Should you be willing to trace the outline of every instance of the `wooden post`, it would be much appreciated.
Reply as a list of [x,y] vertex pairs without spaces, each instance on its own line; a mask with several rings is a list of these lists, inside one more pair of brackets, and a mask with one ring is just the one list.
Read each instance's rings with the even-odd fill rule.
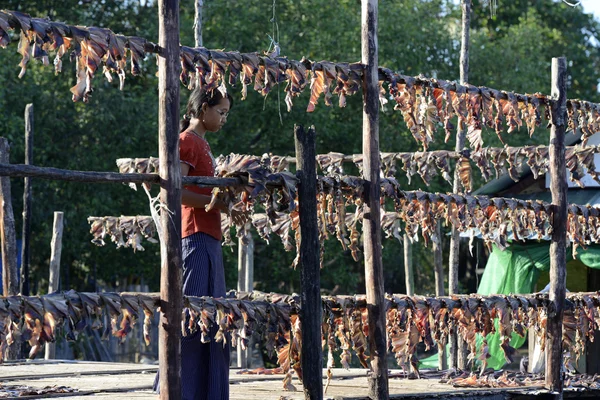
[[[254,242],[252,235],[250,233],[246,239],[246,243],[245,244],[241,237],[238,241],[238,283],[237,287],[238,291],[244,291],[249,292],[253,290]],[[248,349],[242,350],[241,346],[238,343],[237,350],[237,364],[238,368],[250,368],[250,358],[251,354]],[[249,231],[251,224],[247,223],[246,230]]]
[[552,58],[552,82],[551,95],[553,99],[551,106],[550,162],[550,187],[552,198],[553,215],[552,220],[552,235],[550,247],[550,285],[549,298],[550,302],[548,312],[546,350],[546,369],[545,382],[548,389],[559,394],[559,398],[562,398],[563,383],[562,364],[562,323],[565,300],[566,284],[566,255],[567,235],[566,231],[567,213],[567,190],[565,148],[565,128],[567,116],[566,101],[567,63],[564,57]]
[[[51,252],[49,278],[49,286],[48,293],[52,293],[59,290],[60,274],[60,263],[62,248],[63,220],[63,212],[54,212],[53,234],[51,242]],[[45,349],[45,359],[47,360],[55,358],[55,351],[56,347],[55,343],[47,343]]]
[[203,0],[195,0],[195,10],[194,29],[195,43],[195,47],[200,47],[203,45],[202,32],[202,26],[203,4]]
[[[31,205],[32,201],[31,180],[28,176],[24,181],[23,208],[22,249],[21,254],[21,270],[20,291],[22,295],[28,296],[30,293],[29,285],[30,243],[31,225]],[[25,164],[29,165],[33,164],[33,110],[34,112],[33,104],[27,104],[25,111]]]
[[[11,194],[11,185],[9,177],[3,176],[0,179],[0,200],[2,205],[0,209],[1,215],[0,230],[2,265],[3,296],[16,295],[19,293],[19,282],[17,268],[17,252],[15,223],[12,205]],[[0,162],[8,164],[9,160],[10,147],[6,138],[0,138]],[[6,359],[13,360],[20,358],[21,343],[16,342],[10,346],[6,354]]]
[[[469,48],[470,26],[471,0],[461,0],[462,16],[462,29],[461,42],[460,65],[460,83],[464,84],[468,81],[469,63]],[[449,294],[458,294],[458,279],[460,235],[458,231],[455,227],[451,227],[451,238],[449,262]],[[453,334],[450,338],[450,367],[455,368],[466,369],[467,363],[467,347],[464,341]],[[464,127],[459,124],[457,128],[456,142],[455,151],[459,152],[462,151],[465,144],[466,134]],[[460,193],[460,180],[458,168],[456,168],[454,173],[453,192]]]
[[436,225],[436,235],[439,239],[439,243],[434,245],[433,249],[434,255],[434,270],[435,278],[436,296],[445,296],[444,279],[443,254],[443,238],[441,228],[441,223],[439,220]]
[[322,323],[322,303],[320,291],[320,256],[318,234],[316,193],[317,195],[316,178],[316,144],[314,126],[305,131],[302,126],[295,126],[294,130],[297,165],[296,175],[300,181],[298,192],[301,240],[299,257],[301,269],[301,279],[302,291],[301,296],[302,306],[300,314],[300,320],[302,327],[303,352],[301,358],[305,399],[323,399],[321,327]]
[[[2,272],[3,292],[4,296],[15,295],[19,294],[19,286],[17,270],[17,253],[15,223],[11,198],[11,186],[9,177],[2,176],[0,179],[0,198],[2,202],[1,213],[2,211],[2,224],[0,232],[2,260]],[[9,164],[9,159],[10,147],[6,138],[0,138],[0,162]]]
[[405,280],[406,294],[410,296],[414,295],[414,273],[413,268],[412,249],[412,245],[409,238],[407,234],[403,235],[404,258],[405,276]]
[[[586,373],[589,375],[600,373],[600,360],[597,355],[600,354],[600,331],[594,331],[594,342],[586,341]],[[587,268],[588,280],[587,291],[595,291],[600,289],[600,270],[592,268]]]
[[181,175],[179,159],[179,80],[180,71],[179,50],[179,0],[159,0],[158,5],[160,55],[158,59],[159,83],[159,152],[161,185],[160,200],[167,209],[161,212],[162,237],[161,244],[161,266],[159,350],[160,392],[160,399],[181,399],[181,348],[182,273],[181,222]]
[[[436,235],[439,241],[436,245],[435,243],[433,248],[434,254],[434,268],[436,291],[436,297],[445,296],[444,279],[443,254],[442,255],[443,243],[443,238],[441,228],[441,223],[439,220],[436,225]],[[444,370],[448,368],[447,356],[445,346],[446,345],[438,343],[438,366],[439,370]]]
[[384,295],[380,217],[380,178],[379,135],[379,99],[378,76],[378,42],[377,37],[378,15],[378,0],[361,0],[361,34],[362,62],[365,66],[365,74],[363,80],[363,177],[365,181],[365,196],[363,225],[365,272],[365,281],[368,313],[369,335],[369,352],[371,359],[371,374],[369,378],[369,397],[376,399],[389,399],[387,362],[386,357],[387,344],[386,339]]

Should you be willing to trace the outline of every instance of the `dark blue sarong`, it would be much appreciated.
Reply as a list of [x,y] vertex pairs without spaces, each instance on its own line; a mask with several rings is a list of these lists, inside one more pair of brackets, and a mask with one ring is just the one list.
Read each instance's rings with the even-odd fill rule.
[[[219,343],[213,340],[207,343],[201,343],[200,332],[182,337],[181,348],[181,362],[182,400],[229,400],[229,379],[230,345],[228,339],[227,344]],[[221,242],[207,234],[199,232],[182,239],[183,275],[183,295],[200,296],[224,297],[226,292]],[[154,390],[159,392],[159,377],[157,372],[154,384]],[[211,340],[218,329],[215,325],[211,331]]]

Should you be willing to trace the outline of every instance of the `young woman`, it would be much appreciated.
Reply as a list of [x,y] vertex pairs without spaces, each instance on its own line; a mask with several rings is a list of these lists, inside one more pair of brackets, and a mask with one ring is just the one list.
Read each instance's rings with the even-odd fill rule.
[[[224,270],[221,245],[221,211],[226,211],[227,206],[219,200],[215,207],[209,211],[204,210],[211,200],[211,189],[194,186],[185,186],[182,191],[182,246],[183,268],[183,295],[200,296],[223,297],[226,293]],[[215,161],[205,136],[207,132],[218,132],[226,122],[228,114],[233,104],[231,96],[222,94],[218,89],[209,92],[197,88],[191,93],[184,118],[180,123],[180,159],[182,176],[215,176]],[[181,372],[182,388],[182,400],[225,400],[229,398],[229,376],[230,346],[213,340],[207,343],[202,343],[199,332],[182,337],[181,352],[182,368]],[[237,222],[243,216],[234,213],[230,216]],[[211,339],[219,327],[214,326]],[[154,388],[158,389],[158,373]]]

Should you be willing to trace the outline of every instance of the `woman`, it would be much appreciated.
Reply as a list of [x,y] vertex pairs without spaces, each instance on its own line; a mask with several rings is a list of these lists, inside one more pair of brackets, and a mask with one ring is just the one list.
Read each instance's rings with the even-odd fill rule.
[[[183,268],[183,295],[200,296],[223,297],[226,293],[221,244],[221,211],[227,211],[227,206],[220,200],[209,212],[204,209],[211,201],[211,189],[192,185],[184,187],[182,191],[182,246]],[[182,176],[215,176],[215,161],[205,137],[206,132],[218,132],[225,123],[233,102],[231,96],[218,90],[208,92],[197,88],[191,93],[184,118],[180,123],[180,159]],[[213,340],[207,343],[201,343],[199,331],[193,334],[182,337],[181,352],[181,361],[182,399],[187,400],[205,399],[210,400],[229,399],[229,374],[230,348],[229,344],[218,343]],[[231,217],[236,221],[243,218],[240,214],[232,213]],[[211,338],[219,327],[214,326]],[[158,373],[154,388],[157,389]]]

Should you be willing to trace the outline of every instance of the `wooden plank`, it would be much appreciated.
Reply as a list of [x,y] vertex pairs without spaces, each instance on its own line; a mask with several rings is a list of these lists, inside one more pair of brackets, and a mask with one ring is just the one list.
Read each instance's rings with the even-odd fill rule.
[[[51,244],[51,253],[49,271],[49,286],[48,293],[52,293],[59,290],[60,274],[60,263],[62,248],[63,220],[63,212],[54,212],[53,233]],[[56,347],[56,343],[47,343],[45,347],[45,359],[47,360],[55,358]]]
[[[134,396],[147,399],[153,399],[157,396],[149,391],[154,377],[151,369],[130,364],[79,362],[72,365],[59,364],[41,365],[28,365],[31,374],[20,379],[8,381],[8,385],[25,385],[38,388],[54,385],[71,387],[79,390],[77,398],[86,394],[99,393],[123,393],[123,398],[130,398]],[[424,378],[418,380],[396,379],[390,380],[390,398],[407,399],[458,399],[462,398],[481,399],[490,394],[497,394],[509,399],[508,393],[518,394],[528,390],[539,390],[540,386],[530,386],[515,388],[456,388],[439,382],[439,378],[427,378],[424,372]],[[266,376],[258,376],[238,375],[235,370],[230,370],[230,398],[242,400],[259,400],[274,399],[300,400],[304,398],[304,392],[282,391],[282,375]],[[348,370],[334,369],[332,381],[328,391],[328,398],[347,399],[369,399],[367,391],[367,378],[364,369],[354,369]],[[67,376],[50,376],[42,371],[53,371],[58,374],[63,373],[62,369],[69,366],[76,367],[85,373],[79,375],[76,368],[71,368],[71,373]],[[292,383],[298,388],[302,385],[295,376]],[[574,394],[581,395],[595,392],[580,392]],[[119,372],[127,374],[124,378],[119,376]],[[34,374],[36,370],[40,372],[38,376]],[[400,369],[391,372],[400,373]],[[136,393],[128,392],[136,389]]]
[[159,342],[160,399],[181,399],[181,347],[182,271],[181,226],[181,190],[182,184],[179,157],[179,79],[180,72],[179,51],[179,0],[158,0],[159,44],[161,51],[158,60],[159,82],[159,150],[161,183],[160,198],[161,203],[166,206],[168,211],[161,211],[162,236],[161,241],[161,280],[160,289],[161,303]]
[[[32,201],[31,184],[30,177],[25,177],[24,182],[23,207],[22,245],[21,256],[21,269],[20,292],[24,295],[29,296],[29,275],[30,253],[31,217],[31,205]],[[33,104],[26,104],[25,113],[25,164],[29,165],[33,164],[33,139],[34,117],[34,111]]]
[[[462,18],[461,41],[460,64],[460,82],[462,86],[468,82],[469,65],[469,45],[470,29],[471,7],[471,0],[461,0]],[[459,276],[458,278],[460,237],[458,230],[453,226],[451,229],[451,235],[449,265],[449,294],[457,294],[459,290],[458,287]],[[467,344],[461,339],[452,334],[450,342],[450,365],[452,368],[467,369]],[[463,126],[459,123],[457,130],[455,151],[460,153],[465,145],[466,131]],[[455,168],[453,187],[453,193],[460,193],[460,180],[458,168]]]
[[410,296],[414,295],[414,275],[413,264],[412,245],[409,238],[406,232],[403,236],[404,263],[405,273],[405,280],[406,294]]
[[300,220],[300,248],[299,259],[302,289],[301,294],[302,308],[300,312],[300,321],[302,325],[302,336],[303,348],[301,360],[305,399],[323,399],[322,365],[323,364],[321,338],[322,318],[322,304],[320,290],[320,248],[318,228],[316,195],[317,197],[316,164],[316,144],[314,127],[309,128],[306,132],[302,126],[294,126],[296,157],[298,161],[296,174],[300,181],[298,188],[299,214]]
[[567,117],[566,101],[567,69],[566,57],[552,58],[552,82],[551,95],[555,100],[551,106],[550,162],[550,188],[552,196],[552,204],[554,211],[552,216],[553,226],[550,248],[550,287],[549,296],[550,302],[548,312],[546,350],[546,388],[562,395],[563,386],[562,363],[562,321],[564,309],[566,290],[566,256],[567,234],[566,226],[567,220],[567,190],[565,148],[565,128]]
[[386,340],[384,294],[380,216],[379,102],[378,73],[378,41],[377,37],[378,17],[378,0],[361,0],[361,61],[365,66],[363,82],[363,177],[365,181],[365,196],[363,226],[365,270],[365,281],[367,301],[369,332],[368,345],[370,357],[371,373],[369,381],[369,395],[375,399],[385,399],[389,398],[388,383],[388,375],[386,357],[387,345]]

